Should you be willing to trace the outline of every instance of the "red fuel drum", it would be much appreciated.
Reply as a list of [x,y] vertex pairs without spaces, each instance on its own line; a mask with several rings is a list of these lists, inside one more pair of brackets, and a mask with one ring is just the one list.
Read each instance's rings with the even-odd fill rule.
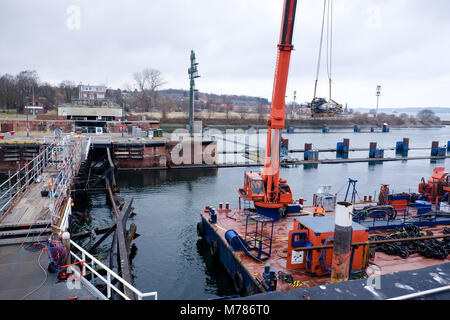
[[[323,217],[302,217],[294,220],[294,228],[289,233],[286,269],[304,269],[313,276],[320,276],[330,273],[333,256],[333,248],[307,251],[294,251],[295,248],[315,246],[333,245],[335,224],[335,216],[325,216]],[[367,250],[364,246],[360,246],[354,249],[352,265],[352,270],[361,270],[365,268],[368,260]],[[368,241],[368,229],[360,224],[353,222],[352,227],[352,243]]]

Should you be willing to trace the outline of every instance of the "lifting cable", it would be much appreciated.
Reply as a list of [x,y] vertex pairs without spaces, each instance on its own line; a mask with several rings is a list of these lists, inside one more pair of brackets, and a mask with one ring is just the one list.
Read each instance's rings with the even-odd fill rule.
[[332,26],[333,20],[333,7],[332,0],[324,0],[324,4],[323,11],[321,32],[319,50],[317,63],[316,76],[314,88],[314,98],[316,98],[317,86],[319,78],[320,66],[323,43],[323,40],[325,24],[325,15],[327,18],[327,26],[326,53],[326,57],[327,73],[329,81],[329,98],[331,101],[331,85],[332,79],[331,81],[332,67],[332,36],[333,30]]

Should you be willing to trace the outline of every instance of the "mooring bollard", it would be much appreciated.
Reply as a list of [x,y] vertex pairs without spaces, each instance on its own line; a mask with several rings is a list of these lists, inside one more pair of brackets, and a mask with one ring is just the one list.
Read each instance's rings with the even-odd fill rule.
[[312,143],[305,143],[304,150],[304,160],[310,160],[310,152],[312,149]]
[[369,149],[369,158],[375,158],[376,149],[377,145],[377,142],[370,142]]
[[336,207],[333,252],[331,276],[331,282],[333,283],[345,281],[349,279],[351,254],[352,234],[352,219],[353,207],[351,203],[347,202],[338,202]]
[[439,142],[437,141],[432,141],[431,150],[431,156],[437,156],[439,153]]
[[396,154],[400,154],[404,157],[406,157],[408,155],[409,147],[409,138],[403,138],[403,141],[400,141],[396,142],[396,148],[395,146]]

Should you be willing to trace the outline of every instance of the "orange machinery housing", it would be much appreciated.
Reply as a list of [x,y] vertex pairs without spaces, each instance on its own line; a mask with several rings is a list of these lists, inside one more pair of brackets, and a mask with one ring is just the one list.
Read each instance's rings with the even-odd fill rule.
[[429,196],[431,202],[439,201],[440,199],[445,193],[450,192],[450,175],[446,172],[444,167],[438,167],[433,169],[433,173],[426,183],[422,177],[422,182],[419,184],[418,189],[419,193],[425,194]]
[[[287,269],[305,269],[310,274],[314,276],[319,276],[331,273],[333,249],[321,249],[305,251],[294,250],[297,248],[317,246],[332,245],[333,241],[335,225],[335,216],[324,216],[322,217],[302,217],[294,219],[294,226],[293,230],[289,232],[287,258]],[[353,247],[351,262],[351,271],[362,270],[367,266],[368,260],[368,247],[362,245],[358,247]],[[368,229],[360,224],[353,222],[352,227],[352,243],[368,241]]]

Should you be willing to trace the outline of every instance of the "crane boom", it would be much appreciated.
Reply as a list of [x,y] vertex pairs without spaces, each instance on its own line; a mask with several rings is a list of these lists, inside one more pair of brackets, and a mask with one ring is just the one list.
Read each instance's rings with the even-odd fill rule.
[[247,172],[244,178],[244,185],[243,189],[239,189],[240,196],[246,200],[253,201],[255,206],[259,213],[277,219],[284,216],[287,211],[288,205],[293,203],[291,191],[285,180],[279,178],[280,162],[280,150],[281,130],[285,128],[285,99],[291,52],[293,49],[292,40],[297,0],[284,0],[283,14],[279,41],[274,79],[270,117],[267,123],[268,127],[267,142],[264,167],[261,173]]
[[285,97],[289,70],[291,51],[293,50],[292,39],[297,0],[285,0],[284,3],[283,15],[278,50],[274,80],[270,118],[268,121],[268,126],[267,143],[265,161],[263,172],[264,179],[267,179],[265,201],[272,202],[277,200],[277,190],[279,182],[279,171],[280,167],[279,154],[279,147],[281,136],[281,130],[285,128]]

